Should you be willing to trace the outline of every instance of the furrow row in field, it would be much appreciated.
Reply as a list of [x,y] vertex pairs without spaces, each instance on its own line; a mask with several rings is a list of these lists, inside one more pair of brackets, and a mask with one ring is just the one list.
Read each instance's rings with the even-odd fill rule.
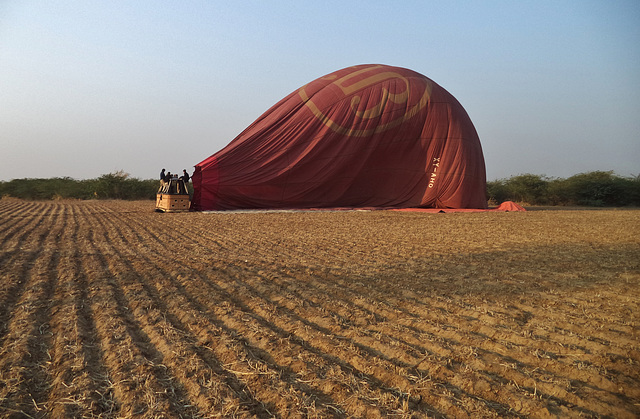
[[50,225],[51,221],[50,216],[53,210],[51,206],[43,206],[41,213],[34,217],[17,217],[7,216],[15,222],[9,223],[0,233],[0,248],[2,252],[0,256],[0,271],[3,275],[11,271],[7,266],[10,262],[12,258],[22,255],[24,251],[29,251],[34,244],[42,245],[37,240],[33,240],[30,236],[38,228],[42,237],[45,231],[42,225]]
[[25,286],[20,289],[13,289],[5,306],[2,321],[5,328],[0,340],[1,349],[0,356],[0,381],[7,384],[0,389],[1,406],[7,410],[34,415],[45,410],[52,379],[48,366],[51,359],[51,340],[50,325],[54,301],[50,298],[56,291],[58,283],[57,272],[61,254],[52,244],[64,234],[69,215],[56,213],[49,222],[43,225],[44,230],[38,235],[39,247],[33,250],[23,271],[19,273],[16,283],[24,282]]
[[114,402],[107,371],[101,361],[102,355],[93,320],[93,314],[88,298],[86,273],[82,268],[82,239],[87,233],[87,225],[83,212],[74,204],[71,208],[69,232],[69,236],[61,238],[61,256],[57,274],[60,282],[53,297],[57,304],[50,323],[50,332],[52,336],[51,360],[47,367],[52,378],[51,388],[46,408],[47,415],[53,417],[72,417],[87,416],[98,417],[111,416],[116,407]]
[[[88,238],[88,252],[82,259],[89,287],[89,298],[92,304],[92,312],[96,314],[94,320],[96,331],[102,345],[104,368],[108,371],[119,416],[130,417],[134,416],[181,415],[190,415],[194,408],[185,399],[182,390],[176,386],[176,379],[170,373],[161,353],[155,345],[141,321],[140,313],[149,308],[140,306],[136,296],[123,287],[123,282],[131,274],[111,243],[113,239],[112,230],[103,219],[107,214],[92,214],[89,218],[91,237]],[[100,243],[99,247],[93,243]]]
[[16,220],[22,218],[30,218],[24,216],[23,213],[25,209],[29,208],[33,205],[24,201],[18,200],[4,199],[0,199],[0,234],[8,228],[13,226]]
[[[41,256],[43,252],[51,250],[46,249],[46,239],[51,236],[57,217],[47,217],[48,213],[53,210],[49,205],[40,216],[25,220],[25,222],[12,230],[8,235],[3,237],[0,258],[0,273],[2,281],[2,287],[0,291],[0,337],[0,344],[5,333],[9,315],[24,291],[29,285],[27,281],[34,268],[34,264]],[[20,235],[11,240],[19,230]]]

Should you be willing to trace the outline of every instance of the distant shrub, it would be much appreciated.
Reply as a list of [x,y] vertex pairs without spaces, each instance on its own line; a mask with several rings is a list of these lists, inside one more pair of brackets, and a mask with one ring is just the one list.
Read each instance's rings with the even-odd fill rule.
[[616,175],[611,171],[595,171],[593,172],[577,174],[563,181],[564,185],[562,185],[569,204],[592,206],[613,206],[638,205],[638,178],[623,178]]
[[142,199],[154,199],[158,188],[158,181],[152,180],[140,180],[135,178],[131,178],[129,174],[122,171],[103,175],[94,181],[91,188],[95,198],[123,199],[127,200]]
[[487,199],[490,205],[496,205],[504,201],[513,200],[510,196],[505,185],[505,180],[497,180],[493,181],[488,181],[486,187],[487,185],[487,194],[486,192]]
[[524,203],[539,204],[546,204],[548,180],[543,176],[531,174],[523,174],[510,178],[506,183],[507,189],[511,196],[513,196],[515,201]]
[[548,203],[547,191],[549,180],[545,177],[540,175],[524,174],[505,179],[503,179],[487,183],[487,193],[489,200],[498,203],[509,200],[531,205],[539,205]]

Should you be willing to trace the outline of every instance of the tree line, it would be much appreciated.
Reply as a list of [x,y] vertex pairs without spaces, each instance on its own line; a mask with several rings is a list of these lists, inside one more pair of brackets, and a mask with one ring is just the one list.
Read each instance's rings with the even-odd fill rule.
[[[550,178],[543,175],[523,174],[504,179],[487,182],[487,198],[491,206],[506,201],[514,201],[525,205],[580,206],[640,206],[640,176],[632,177],[620,177],[612,171],[595,171],[575,175],[568,178]],[[95,179],[83,180],[76,180],[69,177],[43,179],[39,178],[29,178],[0,181],[0,197],[8,196],[17,198],[35,200],[66,199],[122,199],[129,200],[154,199],[159,186],[159,181],[153,179],[143,180],[131,177],[127,172],[119,171],[103,175]],[[188,190],[193,191],[191,183]]]
[[565,179],[561,178],[550,178],[542,175],[524,174],[505,179],[487,182],[487,194],[490,205],[510,200],[526,205],[577,206],[586,206],[599,207],[640,206],[640,176],[632,177],[624,177],[617,175],[612,171],[595,171],[578,174]]
[[78,180],[68,177],[44,178],[26,178],[0,182],[0,196],[7,196],[24,199],[35,200],[68,199],[122,199],[126,200],[155,199],[156,193],[159,187],[159,180],[143,180],[132,177],[123,171],[113,172],[94,179]]

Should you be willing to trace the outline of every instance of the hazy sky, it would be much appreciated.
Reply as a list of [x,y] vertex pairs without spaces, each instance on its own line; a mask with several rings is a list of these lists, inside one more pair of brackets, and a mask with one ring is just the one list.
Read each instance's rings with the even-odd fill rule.
[[304,1],[115,1],[0,1],[0,180],[29,177],[68,177],[86,179],[121,170],[141,179],[156,178],[162,166],[173,172],[189,169],[226,145],[273,104],[306,83],[335,70],[356,64],[377,63],[409,68],[430,78],[454,95],[466,109],[480,135],[489,181],[525,173],[562,177],[595,170],[612,170],[621,176],[640,175],[640,1],[590,0],[480,1]]

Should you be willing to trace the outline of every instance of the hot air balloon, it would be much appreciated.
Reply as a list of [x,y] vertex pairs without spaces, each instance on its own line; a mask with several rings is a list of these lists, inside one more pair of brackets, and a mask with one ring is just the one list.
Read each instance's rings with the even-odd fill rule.
[[192,178],[194,190],[191,210],[203,210],[312,208],[486,208],[486,180],[484,159],[478,135],[467,113],[457,100],[443,88],[425,76],[405,68],[373,64],[348,67],[321,77],[299,88],[274,105],[221,150],[196,165]]

